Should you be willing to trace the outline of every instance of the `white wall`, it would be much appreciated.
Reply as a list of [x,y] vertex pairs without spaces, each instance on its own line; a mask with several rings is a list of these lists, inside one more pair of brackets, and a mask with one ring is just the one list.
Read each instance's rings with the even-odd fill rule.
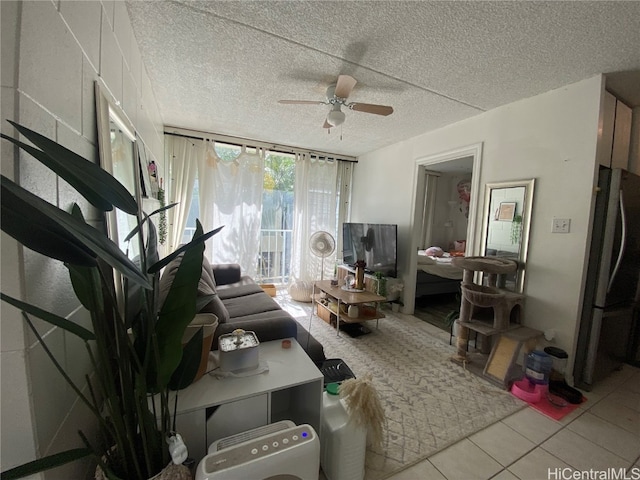
[[[480,191],[472,193],[472,197],[482,203],[485,183],[536,178],[525,287],[526,301],[524,324],[542,330],[555,329],[557,345],[568,351],[572,362],[582,294],[583,272],[586,260],[592,199],[596,168],[595,159],[598,120],[603,84],[601,75],[541,95],[504,106],[449,126],[373,152],[360,157],[355,169],[352,214],[353,221],[399,223],[399,266],[404,282],[415,282],[414,255],[410,254],[413,213],[412,187],[416,182],[414,176],[416,159],[483,142],[481,171],[473,173],[480,176]],[[550,234],[552,217],[571,218],[571,234]],[[480,238],[478,234],[475,245],[466,247],[468,252],[478,255]],[[483,205],[479,204],[476,226],[481,229]]]
[[[2,35],[2,133],[13,136],[15,131],[4,119],[12,119],[55,140],[91,160],[98,162],[94,81],[99,79],[119,102],[156,159],[163,159],[162,123],[131,26],[124,1],[42,1],[12,2],[3,0],[0,4]],[[16,310],[2,304],[1,331],[2,404],[1,417],[1,470],[57,451],[82,445],[76,431],[81,428],[91,434],[91,421],[75,394],[63,381],[46,356],[41,345],[27,328]],[[65,267],[19,246],[15,241],[2,233],[2,291],[84,324],[88,323],[87,316],[73,295]],[[2,173],[62,208],[67,208],[74,200],[80,204],[88,220],[99,229],[102,225],[101,218],[63,182],[37,162],[22,154],[18,162],[9,143],[2,140]],[[72,377],[82,381],[88,369],[84,346],[73,337],[42,322],[36,322],[39,331]],[[78,463],[43,474],[42,478],[84,478],[87,464]]]

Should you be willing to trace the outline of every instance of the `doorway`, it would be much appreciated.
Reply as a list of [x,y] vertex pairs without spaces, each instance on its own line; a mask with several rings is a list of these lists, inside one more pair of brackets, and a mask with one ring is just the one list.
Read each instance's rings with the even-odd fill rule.
[[421,256],[417,252],[433,246],[442,248],[443,252],[458,251],[465,251],[467,256],[477,254],[476,237],[476,223],[478,207],[482,144],[478,144],[432,156],[416,158],[414,201],[414,220],[412,230],[412,251],[416,253],[410,264],[409,274],[413,284],[407,291],[405,313],[410,313],[441,328],[449,330],[446,318],[447,314],[460,306],[458,296],[460,279],[450,278],[447,272],[428,272],[432,267],[425,266]]

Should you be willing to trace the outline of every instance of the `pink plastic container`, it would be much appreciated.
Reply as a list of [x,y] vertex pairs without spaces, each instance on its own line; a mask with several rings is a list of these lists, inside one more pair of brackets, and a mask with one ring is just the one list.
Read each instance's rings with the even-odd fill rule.
[[548,384],[532,384],[526,377],[513,383],[511,391],[513,395],[529,403],[538,403],[548,389]]

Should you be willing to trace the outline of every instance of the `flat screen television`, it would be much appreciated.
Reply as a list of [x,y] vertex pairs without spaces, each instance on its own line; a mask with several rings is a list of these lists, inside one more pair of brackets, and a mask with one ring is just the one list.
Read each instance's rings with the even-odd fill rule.
[[343,229],[342,246],[343,262],[353,267],[358,260],[366,261],[365,272],[370,273],[381,272],[384,276],[397,277],[397,224],[349,223],[343,223]]

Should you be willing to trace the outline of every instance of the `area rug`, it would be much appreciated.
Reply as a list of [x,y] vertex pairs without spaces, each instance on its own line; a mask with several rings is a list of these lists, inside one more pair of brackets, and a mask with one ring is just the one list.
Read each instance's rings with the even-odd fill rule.
[[367,322],[372,333],[356,338],[343,334],[337,336],[335,329],[317,317],[309,318],[310,305],[286,300],[282,304],[323,346],[327,358],[342,358],[357,377],[371,371],[386,414],[383,447],[368,448],[366,456],[366,480],[376,480],[386,478],[424,459],[459,440],[488,426],[525,407],[527,404],[450,361],[455,347],[448,345],[448,334],[412,316],[385,311],[387,317],[380,320],[378,329],[374,321]]

